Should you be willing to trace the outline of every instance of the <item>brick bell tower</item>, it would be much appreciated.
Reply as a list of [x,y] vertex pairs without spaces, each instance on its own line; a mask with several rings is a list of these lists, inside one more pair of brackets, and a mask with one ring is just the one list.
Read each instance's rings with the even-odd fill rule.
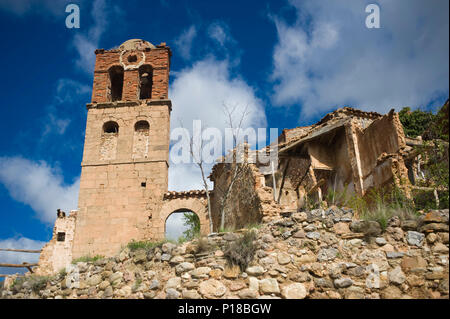
[[163,43],[157,46],[143,40],[133,39],[125,42],[116,49],[108,50],[100,49],[95,51],[96,55],[92,100],[87,106],[88,110],[78,206],[72,254],[74,258],[89,255],[97,255],[112,256],[133,239],[138,240],[151,238],[152,229],[152,215],[160,208],[164,192],[168,189],[168,160],[170,136],[170,122],[171,102],[168,98],[168,90],[171,49]]

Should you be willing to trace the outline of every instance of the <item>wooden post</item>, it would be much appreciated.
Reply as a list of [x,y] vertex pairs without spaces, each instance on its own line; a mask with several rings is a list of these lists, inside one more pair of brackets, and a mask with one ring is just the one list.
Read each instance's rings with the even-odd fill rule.
[[0,248],[0,251],[5,251],[16,252],[33,253],[41,253],[41,250],[33,250],[17,249],[6,249]]

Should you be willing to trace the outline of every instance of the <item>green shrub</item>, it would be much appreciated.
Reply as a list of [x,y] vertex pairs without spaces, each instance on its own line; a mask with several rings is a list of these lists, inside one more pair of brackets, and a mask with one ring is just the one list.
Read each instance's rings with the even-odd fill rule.
[[359,210],[361,219],[370,221],[370,220],[378,222],[383,230],[387,229],[388,220],[394,216],[398,216],[402,220],[417,219],[419,215],[415,210],[415,206],[412,200],[408,199],[400,189],[394,186],[393,187],[373,189],[368,193],[365,200],[365,204],[360,204]]
[[135,251],[141,249],[147,250],[151,250],[157,247],[161,247],[164,243],[169,242],[169,241],[165,239],[157,242],[145,241],[131,241],[127,246],[130,250],[131,251]]
[[242,237],[232,243],[228,245],[224,252],[224,256],[230,266],[237,265],[240,267],[241,271],[245,271],[245,270],[253,259],[256,252],[256,246],[254,242],[256,239],[256,233],[253,231],[247,231]]
[[73,264],[75,264],[79,262],[94,262],[103,258],[105,257],[101,255],[96,255],[92,257],[90,256],[83,256],[73,260],[72,263]]
[[50,277],[46,276],[39,276],[35,275],[37,276],[30,276],[30,278],[31,288],[33,292],[37,293],[41,290],[45,288],[47,284],[50,279]]

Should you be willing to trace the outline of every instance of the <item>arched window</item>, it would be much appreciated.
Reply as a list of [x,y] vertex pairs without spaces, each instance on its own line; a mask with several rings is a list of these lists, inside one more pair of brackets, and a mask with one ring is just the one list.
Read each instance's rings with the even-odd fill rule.
[[143,120],[142,121],[138,121],[135,125],[135,131],[143,131],[147,130],[148,132],[149,128],[149,123],[147,121]]
[[152,83],[153,71],[151,66],[149,65],[143,65],[139,67],[139,99],[150,99],[152,94]]
[[132,158],[137,159],[148,158],[149,142],[149,124],[146,120],[142,120],[137,122],[136,121],[134,134],[133,139],[133,151]]
[[114,160],[116,157],[117,144],[119,129],[119,125],[113,121],[109,121],[103,124],[103,130],[101,138],[100,153],[100,160]]
[[103,128],[103,132],[106,133],[118,133],[119,129],[119,127],[117,123],[113,121],[109,121],[105,123],[104,122]]
[[124,79],[124,71],[122,67],[120,66],[114,66],[109,69],[108,73],[109,73],[110,84],[109,89],[110,101],[118,101],[122,100],[123,85]]

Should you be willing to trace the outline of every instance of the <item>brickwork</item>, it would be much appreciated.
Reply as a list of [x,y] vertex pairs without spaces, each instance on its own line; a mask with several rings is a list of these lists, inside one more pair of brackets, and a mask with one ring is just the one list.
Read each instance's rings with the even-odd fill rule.
[[150,66],[152,70],[152,99],[166,99],[168,95],[170,60],[171,53],[170,48],[163,44],[155,48],[145,47],[141,49],[130,48],[122,50],[96,50],[96,63],[94,73],[94,78],[92,98],[92,103],[102,103],[111,101],[109,91],[111,86],[109,70],[113,67],[121,67],[124,72],[122,100],[127,101],[137,100],[139,96],[140,81],[139,76],[139,68],[143,66]]

